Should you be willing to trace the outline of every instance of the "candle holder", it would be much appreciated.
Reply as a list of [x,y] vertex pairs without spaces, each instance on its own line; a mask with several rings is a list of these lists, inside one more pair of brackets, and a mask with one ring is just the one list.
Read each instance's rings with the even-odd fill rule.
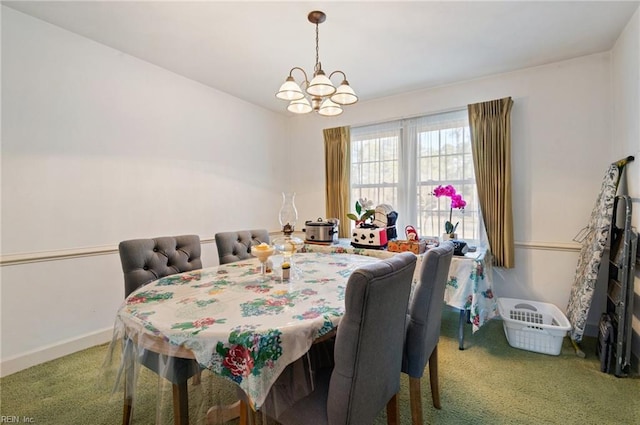
[[298,214],[295,205],[295,192],[282,192],[283,202],[279,214],[279,220],[284,236],[290,236],[294,232],[296,223],[298,218]]
[[263,243],[259,244],[261,245],[255,245],[251,247],[251,254],[256,257],[257,257],[261,264],[261,275],[260,282],[265,282],[270,279],[266,276],[266,264],[270,257],[274,254],[275,250],[274,246]]
[[293,280],[299,276],[298,270],[294,261],[294,255],[303,245],[303,240],[299,238],[290,235],[286,235],[273,239],[273,245],[277,251],[282,254],[283,258],[282,265],[283,263],[283,277],[284,273],[285,265],[287,265],[289,270],[288,271],[289,279]]

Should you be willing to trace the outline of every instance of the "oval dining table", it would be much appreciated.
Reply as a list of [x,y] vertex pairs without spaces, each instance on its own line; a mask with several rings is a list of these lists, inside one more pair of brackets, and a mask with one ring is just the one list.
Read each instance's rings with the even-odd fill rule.
[[[128,296],[118,310],[114,330],[113,341],[131,340],[138,350],[148,350],[171,356],[195,359],[200,366],[236,384],[244,393],[244,398],[253,409],[259,409],[265,401],[273,384],[284,369],[307,353],[313,343],[335,331],[344,312],[344,297],[347,280],[357,267],[380,260],[362,250],[358,253],[326,252],[299,253],[294,256],[291,277],[288,281],[282,279],[281,256],[272,257],[274,265],[265,282],[261,277],[260,264],[256,258],[164,277],[141,287]],[[129,384],[133,388],[137,387],[134,382]]]

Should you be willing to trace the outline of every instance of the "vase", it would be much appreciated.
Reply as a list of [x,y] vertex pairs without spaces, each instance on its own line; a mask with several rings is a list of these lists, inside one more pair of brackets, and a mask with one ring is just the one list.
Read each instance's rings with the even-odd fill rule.
[[444,233],[442,236],[442,240],[445,241],[449,240],[453,240],[457,239],[457,233]]
[[283,202],[279,214],[279,221],[285,235],[290,235],[293,233],[298,216],[297,211],[294,200],[295,200],[295,192],[282,192]]

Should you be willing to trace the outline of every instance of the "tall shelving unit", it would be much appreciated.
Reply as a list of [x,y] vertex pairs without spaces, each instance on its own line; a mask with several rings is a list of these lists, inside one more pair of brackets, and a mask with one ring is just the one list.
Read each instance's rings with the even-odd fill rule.
[[638,239],[638,235],[631,227],[632,206],[630,197],[625,195],[615,196],[610,237],[610,252],[606,311],[612,322],[614,334],[611,358],[611,369],[616,376],[626,376],[630,373],[631,363],[631,342],[634,292],[634,274]]

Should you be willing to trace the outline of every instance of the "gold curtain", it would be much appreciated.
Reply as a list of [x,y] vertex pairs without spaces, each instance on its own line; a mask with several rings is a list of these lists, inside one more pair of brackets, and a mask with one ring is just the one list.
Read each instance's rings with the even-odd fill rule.
[[350,227],[348,224],[349,220],[346,215],[349,211],[350,187],[350,126],[323,129],[325,152],[325,180],[326,202],[326,218],[338,218],[340,221],[338,237],[343,238],[349,237]]
[[490,247],[496,267],[514,268],[514,244],[511,185],[511,147],[510,114],[513,103],[511,97],[468,105],[469,120],[470,126],[473,158],[480,206],[486,229]]

